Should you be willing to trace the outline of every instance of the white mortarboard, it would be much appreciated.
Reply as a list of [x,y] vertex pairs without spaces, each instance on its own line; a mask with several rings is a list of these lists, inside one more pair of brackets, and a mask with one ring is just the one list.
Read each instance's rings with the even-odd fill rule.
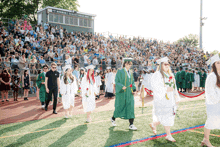
[[168,62],[169,58],[168,57],[164,57],[162,58],[157,60],[156,62],[159,64],[161,64],[163,62]]
[[84,68],[88,69],[86,70],[90,69],[94,69],[96,67],[94,65],[90,65]]
[[80,70],[84,70],[84,71],[86,70],[82,67],[81,66]]
[[69,65],[67,65],[63,67],[63,71],[66,72],[67,69],[71,69],[71,66]]
[[99,73],[101,71],[97,70],[95,72]]
[[217,54],[210,58],[210,63],[212,67],[212,63],[213,65],[216,61],[220,61],[219,53],[217,53]]
[[107,67],[107,69],[111,69],[111,67]]

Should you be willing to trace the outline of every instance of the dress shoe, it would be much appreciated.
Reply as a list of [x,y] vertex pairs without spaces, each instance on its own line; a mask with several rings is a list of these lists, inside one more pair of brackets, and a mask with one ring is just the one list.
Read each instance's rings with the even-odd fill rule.
[[48,110],[46,106],[45,109],[46,112]]

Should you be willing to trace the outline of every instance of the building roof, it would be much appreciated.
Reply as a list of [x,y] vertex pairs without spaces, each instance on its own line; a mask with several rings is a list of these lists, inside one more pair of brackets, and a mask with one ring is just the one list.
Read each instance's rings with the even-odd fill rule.
[[[74,10],[68,10],[54,7],[48,6],[36,12],[39,13],[47,9],[53,9],[67,12],[74,12]],[[81,14],[95,17],[96,15],[95,14],[91,14],[82,12],[77,12],[77,14]]]

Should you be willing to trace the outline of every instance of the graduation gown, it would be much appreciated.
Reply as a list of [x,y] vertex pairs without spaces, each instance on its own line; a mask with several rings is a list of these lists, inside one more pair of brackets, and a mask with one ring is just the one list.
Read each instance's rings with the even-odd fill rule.
[[100,87],[102,84],[100,75],[99,75],[95,77],[96,84],[98,93],[98,95],[100,91]]
[[187,89],[191,89],[191,85],[190,87],[191,83],[191,78],[190,73],[187,72],[186,75],[186,87]]
[[186,88],[186,72],[185,71],[181,71],[180,74],[181,81],[180,86],[180,88]]
[[201,80],[200,87],[205,87],[205,83],[207,75],[205,72],[202,74],[201,73],[201,77],[200,80],[201,78],[200,82]]
[[[96,106],[95,100],[95,96],[98,94],[98,90],[96,84],[97,86],[96,82],[94,83],[89,83],[89,81],[88,81],[86,76],[84,76],[81,83],[82,97],[82,101],[84,112],[89,112],[94,110]],[[86,92],[87,94],[88,97],[85,96]]]
[[205,90],[207,111],[207,119],[205,124],[205,128],[210,129],[220,129],[220,95],[220,88],[216,86],[217,78],[214,72],[213,72],[208,75],[205,85]]
[[43,72],[39,74],[36,82],[37,85],[40,90],[39,93],[39,97],[41,102],[45,102],[47,94],[46,95],[46,91],[45,84],[41,84],[41,82],[45,82],[45,76],[44,72]]
[[[128,75],[125,69],[126,68],[121,68],[123,69],[118,70],[115,78],[116,94],[115,102],[115,106],[114,117],[117,118],[127,119],[131,119],[135,118],[134,109],[134,97],[132,93],[130,85],[132,84],[132,90],[136,90],[135,84],[134,82],[133,73],[130,72],[130,78]],[[126,88],[127,86],[126,90],[121,89],[125,86]]]
[[180,72],[178,71],[175,76],[177,89],[181,88],[180,87],[180,82],[179,84],[180,80]]
[[[175,117],[174,112],[177,108],[176,103],[180,101],[180,99],[176,85],[174,90],[175,91],[169,92],[167,92],[167,88],[170,86],[163,83],[169,83],[173,82],[176,84],[176,81],[173,79],[169,81],[169,80],[170,79],[165,77],[164,79],[159,71],[156,71],[152,77],[151,81],[154,95],[153,96],[153,114],[152,112],[153,118],[153,122],[159,122],[164,126],[173,126]],[[169,99],[168,101],[166,98],[166,92]]]
[[62,98],[63,108],[65,109],[69,109],[70,107],[70,105],[74,107],[75,95],[77,92],[78,88],[76,80],[76,78],[74,75],[74,80],[73,82],[70,80],[67,85],[66,83],[65,85],[63,77],[61,78],[60,83],[60,94],[62,94]]
[[113,93],[113,89],[114,81],[115,80],[114,77],[113,73],[111,71],[110,74],[109,72],[107,76],[108,80],[107,78],[106,88],[106,92],[109,93]]
[[199,87],[201,87],[202,80],[201,76],[202,78],[202,73],[199,71],[198,73],[200,77],[200,83]]
[[194,80],[194,87],[200,87],[200,75],[196,73],[194,75],[195,82]]
[[194,79],[194,74],[192,73],[190,73],[190,89],[192,89],[192,85],[195,80]]

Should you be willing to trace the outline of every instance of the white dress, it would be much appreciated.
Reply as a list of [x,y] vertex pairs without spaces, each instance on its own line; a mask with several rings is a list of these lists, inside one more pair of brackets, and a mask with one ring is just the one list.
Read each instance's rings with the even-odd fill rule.
[[220,88],[216,86],[217,78],[214,72],[213,72],[209,74],[206,80],[205,87],[206,102],[207,110],[207,119],[205,124],[205,128],[210,129],[220,129]]
[[200,87],[200,75],[199,74],[195,74],[194,79],[195,79],[194,86],[195,87]]
[[65,109],[69,109],[70,107],[70,105],[74,107],[75,95],[77,93],[78,87],[76,82],[76,78],[74,76],[74,81],[72,82],[69,78],[70,83],[69,81],[69,84],[65,84],[63,78],[63,76],[60,81],[60,94],[62,94],[62,98],[63,108]]
[[[84,112],[89,112],[94,110],[96,106],[95,100],[95,96],[98,94],[98,90],[96,85],[96,81],[95,83],[89,83],[89,81],[88,81],[86,76],[84,76],[81,83],[82,95],[82,102],[84,110]],[[88,97],[85,96],[86,92],[87,94]]]
[[[164,126],[173,126],[175,117],[174,112],[176,112],[177,106],[176,107],[176,102],[180,101],[180,98],[176,87],[175,85],[175,90],[171,92],[167,92],[167,87],[168,89],[169,85],[165,85],[164,87],[164,82],[161,73],[158,71],[152,75],[151,82],[153,93],[154,93],[153,98],[153,122],[159,122]],[[165,78],[165,83],[170,83],[168,78]],[[165,96],[166,92],[169,99],[168,101]],[[174,77],[171,81],[171,82],[174,80],[176,86],[175,78]],[[175,97],[176,95],[176,99],[175,101]]]
[[106,92],[111,93],[113,93],[113,89],[114,81],[115,80],[114,77],[113,73],[111,72],[109,73],[108,74],[108,78],[107,76],[108,80],[107,78],[106,88]]
[[99,75],[95,77],[96,84],[98,93],[98,95],[100,91],[100,87],[102,84],[100,75]]

